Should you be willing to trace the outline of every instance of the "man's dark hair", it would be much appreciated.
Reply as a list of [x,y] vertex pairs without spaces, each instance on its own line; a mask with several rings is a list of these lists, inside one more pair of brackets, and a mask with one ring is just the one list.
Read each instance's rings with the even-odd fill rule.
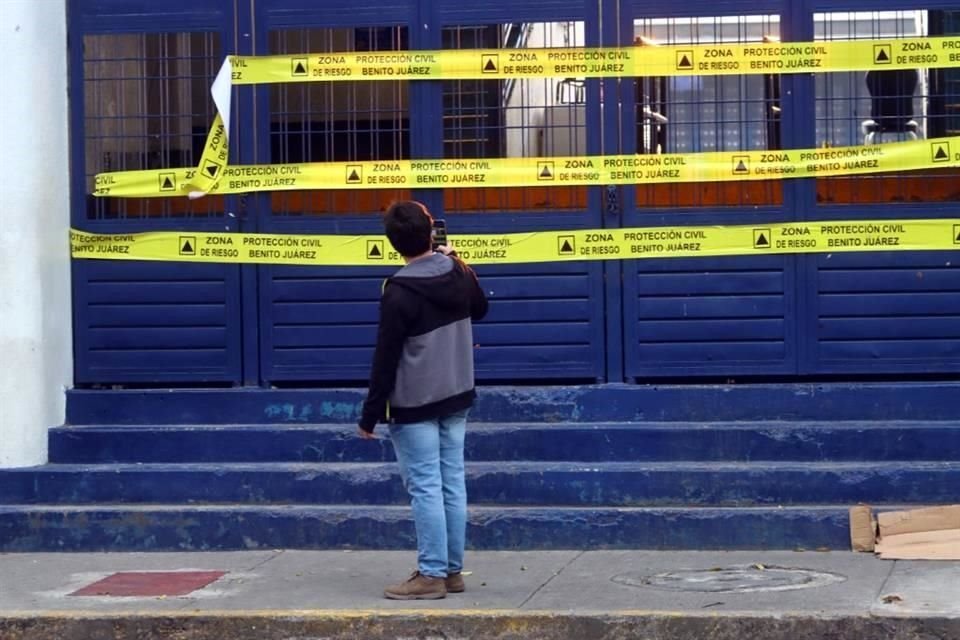
[[432,231],[433,219],[421,203],[413,201],[401,201],[390,205],[384,217],[385,233],[393,246],[403,257],[415,257],[425,253],[432,247]]

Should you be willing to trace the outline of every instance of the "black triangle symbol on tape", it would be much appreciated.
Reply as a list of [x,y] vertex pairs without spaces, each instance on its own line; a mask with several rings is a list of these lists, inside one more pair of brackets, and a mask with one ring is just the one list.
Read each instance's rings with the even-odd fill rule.
[[880,49],[876,57],[876,62],[889,62],[890,58],[885,49]]
[[938,146],[934,159],[939,161],[940,160],[945,160],[949,158],[949,157],[944,146]]
[[765,246],[769,246],[769,242],[762,232],[757,238],[755,244],[756,247]]
[[960,231],[958,231],[957,236],[955,239],[956,244],[957,243],[960,243]]
[[164,189],[172,189],[175,187],[174,186],[172,182],[168,176],[164,180],[162,187]]
[[547,178],[552,177],[552,173],[551,173],[548,165],[544,165],[541,172],[540,173],[540,177],[543,178]]
[[369,254],[370,257],[381,257],[382,255],[378,245],[374,244],[371,248]]
[[216,177],[217,172],[219,168],[217,165],[209,165],[206,167],[206,171],[210,177]]
[[181,254],[191,254],[195,252],[189,240],[185,240],[183,245],[181,249]]
[[561,248],[561,253],[572,253],[573,249],[569,242],[570,241],[565,240]]
[[488,59],[483,69],[488,72],[492,71],[496,71],[496,66],[493,61],[493,59]]
[[683,69],[688,68],[692,68],[692,65],[687,55],[684,53],[677,67]]
[[360,181],[360,177],[357,172],[356,170],[352,170],[348,178],[348,182],[356,182]]
[[737,174],[738,173],[744,173],[748,172],[748,170],[746,164],[741,160],[738,165],[736,169]]
[[296,74],[300,75],[304,75],[307,73],[305,68],[301,62],[297,62],[294,72]]

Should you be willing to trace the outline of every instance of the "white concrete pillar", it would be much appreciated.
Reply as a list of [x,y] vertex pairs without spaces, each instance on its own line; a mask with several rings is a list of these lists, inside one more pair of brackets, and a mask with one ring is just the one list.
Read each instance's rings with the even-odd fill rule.
[[47,462],[47,427],[64,423],[65,389],[72,381],[72,359],[69,242],[69,194],[66,0],[1,0],[0,5],[0,125],[0,337],[0,468],[26,466]]

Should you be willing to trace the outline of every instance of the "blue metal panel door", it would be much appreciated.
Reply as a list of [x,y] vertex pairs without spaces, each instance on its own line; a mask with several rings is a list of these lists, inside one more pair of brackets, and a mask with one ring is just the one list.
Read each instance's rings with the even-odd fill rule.
[[[711,377],[795,373],[797,364],[795,256],[744,257],[703,259],[655,259],[622,262],[624,368],[627,379]],[[623,130],[621,145],[626,154],[687,153],[749,149],[773,149],[792,145],[791,129],[779,123],[779,113],[791,113],[791,90],[789,77],[734,76],[726,77],[639,78],[621,84]],[[624,226],[752,224],[793,219],[791,186],[774,181],[738,184],[641,185],[622,189]],[[790,24],[780,1],[689,2],[672,5],[646,0],[621,0],[621,45],[631,45],[641,37],[659,44],[707,44],[785,36]]]
[[[589,381],[604,380],[607,349],[604,330],[603,264],[591,262],[528,266],[508,265],[478,269],[491,303],[489,316],[475,329],[477,374],[487,380],[581,379]],[[442,102],[443,129],[435,129],[432,150],[443,158],[591,155],[602,153],[599,80],[573,83],[550,77],[515,81],[448,81],[432,88],[431,102]],[[436,2],[443,48],[494,47],[505,49],[501,64],[524,64],[524,50],[541,47],[599,46],[600,42],[599,3],[594,0],[547,0],[519,3],[500,0],[478,3],[443,0]],[[602,226],[599,188],[551,187],[547,189],[515,189],[485,190],[478,194],[454,190],[433,201],[442,208],[452,232],[516,232],[555,229],[597,228]],[[494,96],[485,105],[475,96]]]
[[[263,87],[258,95],[257,160],[263,162],[390,160],[405,158],[476,158],[544,152],[545,113],[525,97],[532,92],[554,104],[561,90],[553,79],[509,84],[501,81],[425,82],[385,81]],[[563,32],[592,46],[599,42],[595,2],[567,0],[518,5],[499,1],[469,7],[457,2],[355,0],[318,4],[304,0],[278,0],[258,3],[258,53],[321,53],[334,51],[460,48],[521,48],[525,46],[565,46],[547,24],[566,22]],[[490,316],[476,328],[478,378],[485,380],[603,379],[604,355],[602,266],[595,264],[485,267],[480,274],[492,302]],[[366,380],[375,337],[381,281],[394,269],[261,267],[259,281],[262,379],[275,385],[316,381],[346,382]],[[276,194],[254,198],[260,230],[289,233],[379,233],[381,214],[392,199],[412,197],[424,201],[435,215],[447,217],[449,234],[598,226],[598,195],[587,189],[422,190],[330,191]],[[565,118],[563,124],[553,123],[553,148],[568,148],[580,155],[599,152],[599,86],[592,82],[568,88],[579,97],[552,116]]]
[[[960,242],[954,252],[874,252],[854,254],[821,254],[801,257],[800,288],[806,308],[799,331],[802,341],[801,372],[814,374],[855,375],[880,374],[906,376],[960,372]],[[873,236],[884,236],[882,220],[960,216],[957,187],[960,182],[960,170],[949,169],[929,172],[822,179],[810,182],[802,215],[807,219],[879,221]],[[870,13],[878,8],[858,0],[810,0],[804,28],[816,39],[832,39],[843,33],[884,38],[960,34],[960,8],[955,0],[897,1],[896,12]],[[815,91],[802,107],[802,130],[809,132],[809,145],[862,144],[861,123],[870,118],[875,101],[887,98],[882,94],[871,99],[864,72],[817,76]],[[954,69],[922,69],[917,72],[910,116],[917,124],[920,138],[960,134],[960,74]],[[881,141],[894,142],[902,136],[890,132]]]
[[[272,384],[317,381],[347,382],[367,379],[372,345],[375,340],[380,288],[390,270],[360,267],[328,268],[265,266],[259,268],[259,308],[261,379]],[[419,88],[408,82],[350,82],[277,85],[258,88],[257,159],[261,162],[311,162],[365,160],[392,160],[408,158],[422,135],[422,119],[412,118]],[[256,47],[259,54],[322,53],[344,51],[384,51],[416,47],[417,8],[412,0],[389,2],[366,0],[318,3],[304,0],[258,1]],[[405,194],[398,191],[341,192],[335,190],[266,194],[252,198],[261,232],[320,234],[374,234],[382,231],[378,220],[386,203]]]
[[[960,215],[956,198],[957,170],[851,179],[587,188],[328,190],[199,199],[94,199],[93,176],[104,171],[194,165],[214,112],[208,86],[225,53],[275,54],[497,47],[523,64],[525,50],[541,47],[630,46],[639,41],[667,44],[829,38],[835,34],[871,36],[947,35],[960,32],[960,10],[944,0],[909,0],[884,13],[877,1],[695,0],[674,7],[650,0],[546,0],[520,4],[497,0],[471,5],[454,0],[166,0],[70,0],[70,79],[75,99],[71,106],[72,222],[82,229],[107,233],[219,230],[333,234],[379,233],[382,213],[391,200],[415,197],[447,220],[450,234],[632,226],[747,224],[810,219],[882,219]],[[482,381],[607,381],[755,376],[906,375],[960,371],[960,251],[646,260],[487,267],[478,269],[491,300],[491,313],[476,329],[477,374]],[[231,163],[261,163],[685,152],[858,144],[860,124],[872,107],[862,74],[672,78],[342,82],[265,85],[236,89]],[[82,260],[72,270],[77,384],[259,384],[360,383],[368,376],[381,283],[393,268],[313,268]],[[923,136],[955,135],[960,128],[960,77],[955,70],[924,70],[914,100]]]
[[[93,199],[93,175],[104,171],[131,170],[170,166],[195,166],[214,112],[208,86],[226,52],[236,51],[234,0],[71,0],[69,7],[70,40],[72,213],[73,226],[94,232],[118,234],[167,229],[180,231],[188,238],[192,230],[239,230],[234,198],[210,198],[193,202],[165,199]],[[240,305],[241,268],[235,265],[78,260],[72,264],[76,384],[172,384],[187,383],[240,384],[242,333]]]

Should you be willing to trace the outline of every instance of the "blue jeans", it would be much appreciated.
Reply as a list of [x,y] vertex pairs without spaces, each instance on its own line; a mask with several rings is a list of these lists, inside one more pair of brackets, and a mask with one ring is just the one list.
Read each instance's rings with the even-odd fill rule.
[[432,577],[443,577],[462,570],[466,531],[466,497],[464,462],[464,445],[467,411],[436,419],[417,423],[390,425],[389,430],[405,487],[410,495],[418,544],[418,568],[421,574]]

